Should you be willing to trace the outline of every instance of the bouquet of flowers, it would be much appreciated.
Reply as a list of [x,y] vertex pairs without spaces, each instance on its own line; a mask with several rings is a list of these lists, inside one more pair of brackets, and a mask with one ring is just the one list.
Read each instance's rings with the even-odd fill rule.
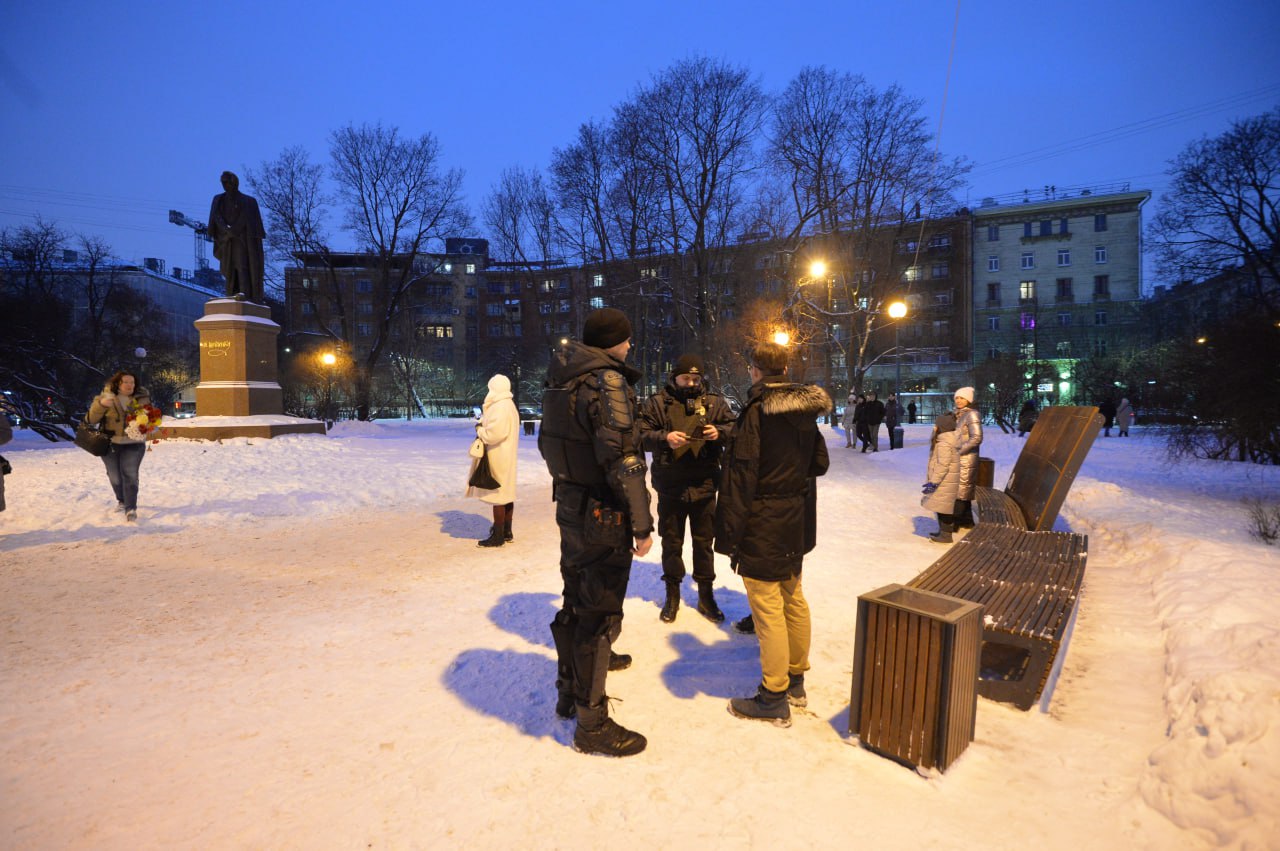
[[132,440],[144,440],[149,433],[153,431],[161,424],[162,414],[160,409],[151,405],[144,405],[134,401],[131,405],[127,416],[126,435]]

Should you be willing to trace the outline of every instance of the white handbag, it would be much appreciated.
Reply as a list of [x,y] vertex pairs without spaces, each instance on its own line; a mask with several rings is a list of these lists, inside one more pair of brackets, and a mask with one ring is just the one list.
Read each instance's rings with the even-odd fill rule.
[[485,449],[485,444],[478,436],[473,442],[468,451],[469,456],[476,459],[483,457]]

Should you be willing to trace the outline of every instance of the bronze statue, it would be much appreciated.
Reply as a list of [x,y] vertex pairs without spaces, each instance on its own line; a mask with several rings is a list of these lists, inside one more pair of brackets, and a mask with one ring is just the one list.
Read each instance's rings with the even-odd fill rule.
[[208,223],[208,233],[214,244],[213,253],[219,262],[221,271],[226,281],[226,295],[265,305],[264,288],[264,260],[263,243],[265,232],[256,198],[240,193],[238,176],[225,170],[220,177],[224,192],[213,197]]

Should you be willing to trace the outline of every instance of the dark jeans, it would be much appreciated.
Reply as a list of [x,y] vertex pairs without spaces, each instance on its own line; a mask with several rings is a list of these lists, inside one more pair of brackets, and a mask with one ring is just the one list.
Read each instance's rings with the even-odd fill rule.
[[714,524],[716,500],[714,495],[694,502],[685,501],[674,495],[670,496],[659,493],[658,502],[658,526],[661,539],[663,576],[665,581],[679,584],[683,580],[686,570],[682,555],[686,520],[692,537],[693,561],[693,579],[699,583],[711,583],[715,580],[713,546]]
[[139,471],[146,449],[146,443],[129,443],[127,444],[113,444],[110,452],[102,458],[113,491],[118,501],[124,504],[125,510],[136,510],[139,487]]
[[[626,548],[618,549],[587,544],[584,533],[586,489],[561,486],[557,488],[556,518],[561,540],[560,568],[563,582],[564,605],[560,619],[572,628],[572,659],[560,661],[562,667],[572,669],[575,700],[585,705],[589,704],[594,679],[597,693],[602,693],[607,659],[596,660],[602,651],[607,657],[608,647],[620,631],[623,603],[627,590],[632,559],[629,539]],[[608,641],[603,649],[598,639],[608,635]]]

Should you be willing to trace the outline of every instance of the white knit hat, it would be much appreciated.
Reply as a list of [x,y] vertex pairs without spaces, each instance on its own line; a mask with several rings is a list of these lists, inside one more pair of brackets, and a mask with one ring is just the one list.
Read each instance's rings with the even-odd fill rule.
[[953,394],[955,398],[963,398],[971,404],[973,403],[975,395],[975,391],[973,387],[969,386],[958,388]]

